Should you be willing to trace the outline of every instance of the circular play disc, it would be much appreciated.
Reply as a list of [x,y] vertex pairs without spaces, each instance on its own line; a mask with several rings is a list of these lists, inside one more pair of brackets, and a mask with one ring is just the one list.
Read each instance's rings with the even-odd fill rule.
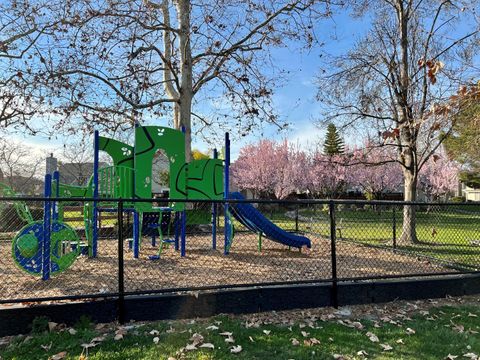
[[[44,259],[42,255],[44,242],[47,237],[45,231],[43,221],[37,221],[27,225],[20,230],[14,238],[12,244],[12,253],[14,260],[18,267],[27,272],[34,275],[41,275],[43,267]],[[80,253],[80,241],[76,232],[69,225],[59,222],[54,222],[51,224],[50,237],[50,259],[49,270],[50,274],[54,274],[64,270],[71,266]]]

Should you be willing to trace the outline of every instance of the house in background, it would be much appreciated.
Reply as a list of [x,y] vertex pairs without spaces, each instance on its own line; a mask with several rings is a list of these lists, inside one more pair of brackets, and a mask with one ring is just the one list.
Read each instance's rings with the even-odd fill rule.
[[480,188],[476,188],[470,187],[463,183],[462,184],[462,195],[468,203],[468,201],[476,202],[480,202]]

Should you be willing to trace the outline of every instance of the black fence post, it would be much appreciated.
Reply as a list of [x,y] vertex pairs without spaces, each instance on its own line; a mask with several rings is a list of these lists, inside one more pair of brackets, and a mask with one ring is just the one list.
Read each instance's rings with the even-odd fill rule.
[[334,308],[338,308],[338,295],[337,272],[337,267],[336,244],[336,231],[335,208],[335,204],[332,200],[329,203],[330,227],[331,251],[331,256],[332,286],[331,301]]
[[392,210],[392,238],[393,248],[395,249],[397,248],[396,237],[396,209],[395,205],[393,205]]
[[125,323],[125,317],[124,280],[124,245],[123,222],[123,214],[124,216],[123,205],[124,205],[121,199],[118,204],[117,214],[118,216],[118,279],[118,320],[120,324]]
[[299,218],[299,211],[298,204],[296,205],[295,216],[295,232],[298,233],[299,229],[299,222],[298,224]]

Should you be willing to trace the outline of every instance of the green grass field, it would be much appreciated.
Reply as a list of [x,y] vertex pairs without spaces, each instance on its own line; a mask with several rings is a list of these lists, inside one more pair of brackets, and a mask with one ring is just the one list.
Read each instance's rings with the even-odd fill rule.
[[[362,211],[344,210],[336,212],[337,239],[355,241],[369,245],[393,247],[393,237],[394,217],[396,231],[397,249],[436,258],[446,262],[478,268],[480,264],[480,206],[467,207],[470,212],[464,214],[465,206],[460,206],[453,208],[438,208],[428,211],[417,211],[417,234],[420,244],[403,244],[397,243],[402,231],[403,222],[401,210],[396,209],[394,214],[393,210],[377,211],[371,209]],[[300,209],[299,214],[298,230],[327,238],[330,236],[330,224],[329,215],[319,207],[316,211],[309,209]],[[294,230],[296,226],[294,219],[285,216],[285,212],[276,212],[267,215],[279,226],[285,229]]]
[[[0,358],[14,360],[47,359],[100,359],[104,360],[125,359],[165,359],[321,359],[448,359],[477,359],[480,349],[480,314],[479,305],[456,305],[424,310],[405,317],[402,312],[382,318],[357,318],[352,320],[335,318],[323,321],[298,312],[294,316],[286,315],[284,324],[266,325],[264,320],[253,325],[244,319],[223,316],[195,321],[166,321],[128,327],[122,330],[114,326],[101,329],[84,321],[71,329],[65,328],[48,332],[38,331],[46,326],[46,322],[36,321],[36,332],[27,337],[19,337],[0,348]],[[264,314],[263,318],[268,318],[270,314]],[[283,315],[271,314],[278,317]]]

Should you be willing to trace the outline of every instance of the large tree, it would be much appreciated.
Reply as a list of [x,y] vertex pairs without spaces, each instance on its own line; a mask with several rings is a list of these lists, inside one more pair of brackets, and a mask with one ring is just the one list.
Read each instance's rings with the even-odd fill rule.
[[[370,29],[347,53],[333,57],[324,69],[319,79],[319,99],[328,106],[327,120],[341,124],[355,126],[357,130],[376,135],[378,145],[396,148],[396,160],[402,167],[404,183],[404,201],[415,201],[417,196],[417,183],[420,170],[451,131],[451,124],[443,106],[438,106],[457,90],[460,84],[469,79],[473,68],[472,64],[478,44],[478,26],[476,16],[477,0],[462,1],[438,0],[359,0],[354,2],[354,15],[372,20]],[[415,206],[404,206],[403,232],[399,241],[406,243],[417,241],[415,222]]]
[[[114,130],[131,128],[135,122],[158,122],[159,117],[173,119],[174,128],[186,128],[187,156],[191,156],[191,129],[199,131],[206,127],[214,131],[220,130],[222,126],[235,129],[237,134],[246,134],[262,121],[283,126],[272,105],[272,94],[283,74],[271,58],[271,49],[296,44],[310,46],[315,42],[314,23],[318,18],[329,14],[326,0],[228,0],[224,1],[188,0],[115,0],[104,2],[80,0],[69,3],[68,19],[62,23],[52,42],[39,45],[37,56],[42,58],[44,84],[51,89],[51,106],[62,111],[60,122],[67,123],[69,118],[76,119],[69,129],[76,132],[79,125],[107,127]],[[215,108],[211,114],[206,111],[209,107]]]

